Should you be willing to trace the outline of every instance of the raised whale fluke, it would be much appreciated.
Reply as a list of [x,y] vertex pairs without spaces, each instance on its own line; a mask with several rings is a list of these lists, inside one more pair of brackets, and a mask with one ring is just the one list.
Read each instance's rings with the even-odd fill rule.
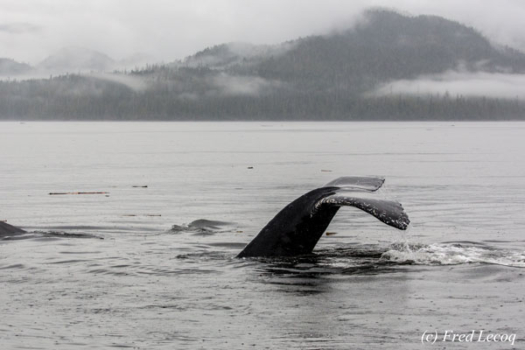
[[385,179],[373,177],[342,177],[332,181],[323,187],[311,191],[298,198],[289,204],[279,212],[241,252],[237,257],[269,257],[301,255],[311,253],[318,241],[341,206],[352,206],[367,212],[386,224],[402,230],[406,229],[410,222],[408,217],[400,203],[393,201],[371,198],[370,193],[375,191],[383,185]]

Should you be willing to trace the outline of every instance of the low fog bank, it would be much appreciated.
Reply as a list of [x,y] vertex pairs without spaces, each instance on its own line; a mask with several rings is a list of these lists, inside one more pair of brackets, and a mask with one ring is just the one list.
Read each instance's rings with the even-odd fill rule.
[[421,76],[412,80],[404,79],[382,84],[376,89],[366,94],[369,97],[376,97],[394,95],[419,95],[423,96],[436,95],[443,95],[471,97],[482,97],[506,99],[521,99],[525,98],[525,74],[490,73],[486,72],[474,72],[448,71],[442,74],[430,75]]
[[151,82],[143,78],[137,77],[136,76],[119,73],[112,73],[114,74],[106,73],[91,73],[92,74],[83,75],[88,78],[95,79],[120,84],[136,92],[143,92],[151,86]]

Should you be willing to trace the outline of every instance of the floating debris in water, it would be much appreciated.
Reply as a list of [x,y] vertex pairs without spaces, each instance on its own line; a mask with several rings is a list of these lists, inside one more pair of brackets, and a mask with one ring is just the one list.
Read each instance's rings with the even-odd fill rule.
[[96,235],[84,233],[76,233],[57,231],[47,231],[49,232],[41,231],[35,231],[34,234],[40,234],[44,236],[45,237],[66,238],[90,238],[103,240],[105,238]]
[[154,217],[160,217],[163,215],[159,214],[124,214],[121,216],[126,217],[135,217],[139,216]]
[[131,187],[136,188],[148,188],[148,185],[134,185]]
[[50,192],[49,195],[90,195],[101,194],[108,195],[109,193],[110,192],[97,191],[95,192]]

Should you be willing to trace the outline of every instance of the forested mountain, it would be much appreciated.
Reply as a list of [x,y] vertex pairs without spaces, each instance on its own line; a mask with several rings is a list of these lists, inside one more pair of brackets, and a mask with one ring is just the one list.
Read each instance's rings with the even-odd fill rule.
[[525,55],[519,51],[495,45],[475,30],[458,23],[434,16],[407,16],[383,9],[366,12],[360,22],[345,30],[302,38],[277,45],[224,44],[208,48],[183,60],[164,65],[156,65],[125,73],[62,76],[51,79],[0,83],[0,119],[129,119],[210,120],[248,119],[329,120],[484,119],[525,119],[525,104],[512,96],[505,98],[492,98],[489,90],[486,96],[454,94],[374,94],[377,88],[389,83],[402,80],[411,81],[423,76],[435,77],[453,71],[471,74],[514,75],[525,74]]
[[253,55],[254,47],[245,54],[228,45],[222,45],[203,51],[188,59],[190,63],[194,61],[202,62],[201,66],[213,68],[208,62],[214,62],[213,58],[227,62],[235,62],[228,67],[231,73],[257,76],[267,79],[276,79],[294,83],[302,88],[339,88],[356,90],[372,88],[375,84],[390,80],[415,78],[420,75],[438,73],[457,68],[461,64],[463,69],[475,71],[525,73],[525,55],[509,48],[495,47],[485,38],[473,29],[452,21],[433,16],[406,17],[391,11],[369,11],[364,20],[351,29],[323,36],[312,36],[287,43],[280,51],[280,46],[266,48],[261,55]]

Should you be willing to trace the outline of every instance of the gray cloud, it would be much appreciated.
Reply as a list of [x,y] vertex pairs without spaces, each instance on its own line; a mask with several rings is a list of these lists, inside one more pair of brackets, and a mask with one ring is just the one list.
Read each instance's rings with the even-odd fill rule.
[[281,88],[285,85],[282,82],[273,80],[267,80],[259,77],[241,76],[233,76],[222,73],[214,78],[211,85],[216,87],[219,94],[229,96],[257,96],[265,93],[271,91],[276,88]]
[[492,73],[482,72],[471,72],[449,71],[443,74],[422,76],[417,79],[411,80],[400,80],[382,85],[375,90],[367,94],[369,96],[375,96],[402,95],[406,94],[411,95],[443,95],[448,93],[452,97],[458,96],[473,97],[492,97],[508,99],[521,98],[525,98],[525,75],[521,74]]
[[168,62],[186,57],[206,47],[227,42],[246,42],[271,45],[303,36],[326,33],[330,30],[352,26],[364,9],[373,6],[382,6],[413,14],[433,14],[443,16],[475,27],[496,42],[525,49],[525,34],[522,23],[525,16],[525,1],[517,0],[355,0],[201,0],[183,1],[161,0],[96,0],[84,1],[62,0],[5,0],[0,3],[0,23],[29,23],[41,30],[9,31],[5,24],[0,32],[0,46],[3,55],[36,64],[50,54],[66,46],[80,46],[103,52],[117,60],[123,59],[138,52],[150,54],[158,60]]
[[0,24],[0,32],[2,32],[12,34],[16,34],[32,32],[38,32],[40,29],[40,27],[29,23],[8,23],[6,24]]
[[123,85],[134,91],[139,92],[143,91],[147,89],[149,85],[146,80],[136,76],[121,74],[97,73],[92,73],[84,75],[89,78],[102,80],[111,82]]

